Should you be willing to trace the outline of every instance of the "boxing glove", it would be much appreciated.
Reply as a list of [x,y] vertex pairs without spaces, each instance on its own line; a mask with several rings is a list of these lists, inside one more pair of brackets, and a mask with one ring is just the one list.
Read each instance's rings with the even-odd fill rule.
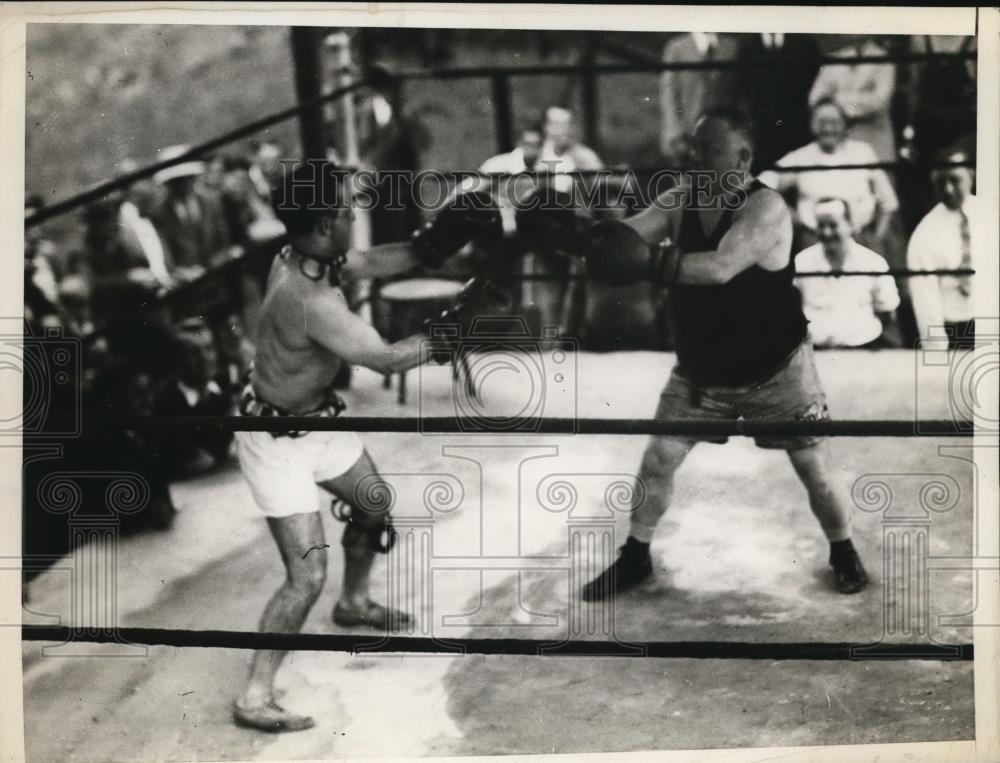
[[503,236],[503,226],[498,205],[489,193],[478,191],[459,193],[446,208],[442,209],[436,216],[413,233],[411,239],[415,256],[425,266],[432,269],[438,269],[444,261],[470,242],[484,244],[500,240]]
[[591,222],[585,212],[576,209],[571,195],[543,186],[536,190],[518,205],[515,215],[516,233],[526,246],[537,251],[554,253],[566,256],[586,257],[592,249]]
[[603,284],[618,286],[632,285],[644,281],[651,281],[662,286],[670,285],[676,279],[679,266],[679,251],[672,241],[666,240],[652,247],[638,232],[621,220],[609,219],[596,222],[592,228],[592,248],[586,259],[587,276]]

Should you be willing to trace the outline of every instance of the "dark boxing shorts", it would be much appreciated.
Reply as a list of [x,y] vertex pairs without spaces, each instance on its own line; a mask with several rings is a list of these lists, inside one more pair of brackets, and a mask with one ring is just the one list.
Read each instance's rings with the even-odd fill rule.
[[[774,420],[805,421],[829,419],[827,402],[816,371],[811,340],[807,337],[776,371],[766,378],[749,385],[739,387],[695,386],[680,367],[675,367],[661,396],[654,418],[662,420],[738,420]],[[754,438],[757,445],[764,448],[791,450],[810,446],[823,440],[825,436],[760,436]],[[726,443],[729,437],[714,435],[667,435],[669,439],[691,442]]]

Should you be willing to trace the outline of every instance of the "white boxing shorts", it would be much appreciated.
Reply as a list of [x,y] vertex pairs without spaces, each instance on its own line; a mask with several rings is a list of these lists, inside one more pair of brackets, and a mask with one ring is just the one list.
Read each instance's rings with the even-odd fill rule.
[[[267,517],[279,517],[320,511],[321,505],[320,493],[317,483],[333,479],[346,473],[363,454],[363,445],[356,433],[331,431],[280,433],[254,431],[235,433],[239,463],[256,502]],[[240,403],[240,412],[245,415],[259,415],[270,407],[254,395],[248,384]],[[331,415],[327,410],[314,415]]]

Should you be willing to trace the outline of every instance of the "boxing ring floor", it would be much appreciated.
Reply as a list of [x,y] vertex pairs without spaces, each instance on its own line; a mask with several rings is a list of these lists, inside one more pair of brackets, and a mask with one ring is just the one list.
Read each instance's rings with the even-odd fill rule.
[[[287,707],[316,715],[315,729],[276,737],[232,726],[228,709],[245,676],[250,654],[241,650],[153,647],[140,659],[63,659],[40,656],[40,643],[24,643],[25,730],[28,760],[247,759],[496,754],[961,740],[975,736],[972,662],[641,659],[588,657],[382,655],[359,657],[333,652],[292,652],[278,677]],[[865,593],[845,597],[830,590],[825,543],[784,453],[758,449],[746,438],[733,438],[727,445],[699,445],[678,473],[674,500],[653,544],[656,580],[614,605],[614,635],[621,640],[877,643],[896,614],[882,587],[903,572],[883,569],[883,534],[891,518],[884,512],[854,510],[855,541],[873,579]],[[573,613],[587,613],[565,568],[516,572],[517,564],[480,564],[476,560],[565,554],[572,512],[600,513],[608,481],[636,472],[645,436],[483,436],[367,434],[362,438],[397,494],[396,514],[420,503],[427,473],[450,475],[463,487],[434,521],[432,594],[417,623],[437,636],[561,638]],[[118,546],[118,620],[120,625],[188,629],[254,630],[264,604],[284,575],[277,551],[234,463],[222,471],[173,486],[179,516],[171,531],[123,538]],[[960,489],[953,507],[933,514],[928,534],[930,556],[969,557],[973,548],[973,469],[968,438],[833,438],[835,469],[848,487],[863,474],[882,474],[903,507],[915,504],[914,475],[946,474]],[[912,419],[949,417],[947,370],[926,373],[914,351],[817,353],[817,363],[836,419]],[[662,353],[567,354],[560,383],[547,386],[544,416],[650,417],[674,358]],[[412,416],[450,412],[450,369],[434,367],[411,372],[409,402],[401,407],[375,374],[359,371],[347,398],[350,416]],[[954,643],[972,641],[973,571],[952,568],[930,571],[927,632],[894,633],[895,640]],[[331,566],[327,586],[303,630],[315,633],[345,632],[330,621],[342,569],[338,523],[324,514]],[[31,609],[69,621],[68,560],[33,581]],[[485,412],[511,412],[524,408],[526,373],[499,366],[484,386]],[[544,479],[565,474],[579,492],[575,508],[556,510],[561,494]],[[384,600],[390,576],[381,557],[373,573],[373,597]],[[618,511],[616,542],[624,539],[627,523]],[[944,625],[940,615],[963,615]]]

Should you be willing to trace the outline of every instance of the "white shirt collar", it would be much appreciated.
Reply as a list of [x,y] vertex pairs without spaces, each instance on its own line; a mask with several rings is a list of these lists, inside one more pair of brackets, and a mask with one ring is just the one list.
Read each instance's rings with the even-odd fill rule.
[[177,380],[177,386],[185,398],[189,406],[193,408],[197,403],[200,397],[198,391],[187,385],[183,381]]
[[697,49],[701,55],[705,55],[710,46],[718,48],[718,37],[716,33],[710,32],[690,32]]
[[784,33],[762,33],[761,36],[766,47],[770,48],[782,46],[784,39]]

